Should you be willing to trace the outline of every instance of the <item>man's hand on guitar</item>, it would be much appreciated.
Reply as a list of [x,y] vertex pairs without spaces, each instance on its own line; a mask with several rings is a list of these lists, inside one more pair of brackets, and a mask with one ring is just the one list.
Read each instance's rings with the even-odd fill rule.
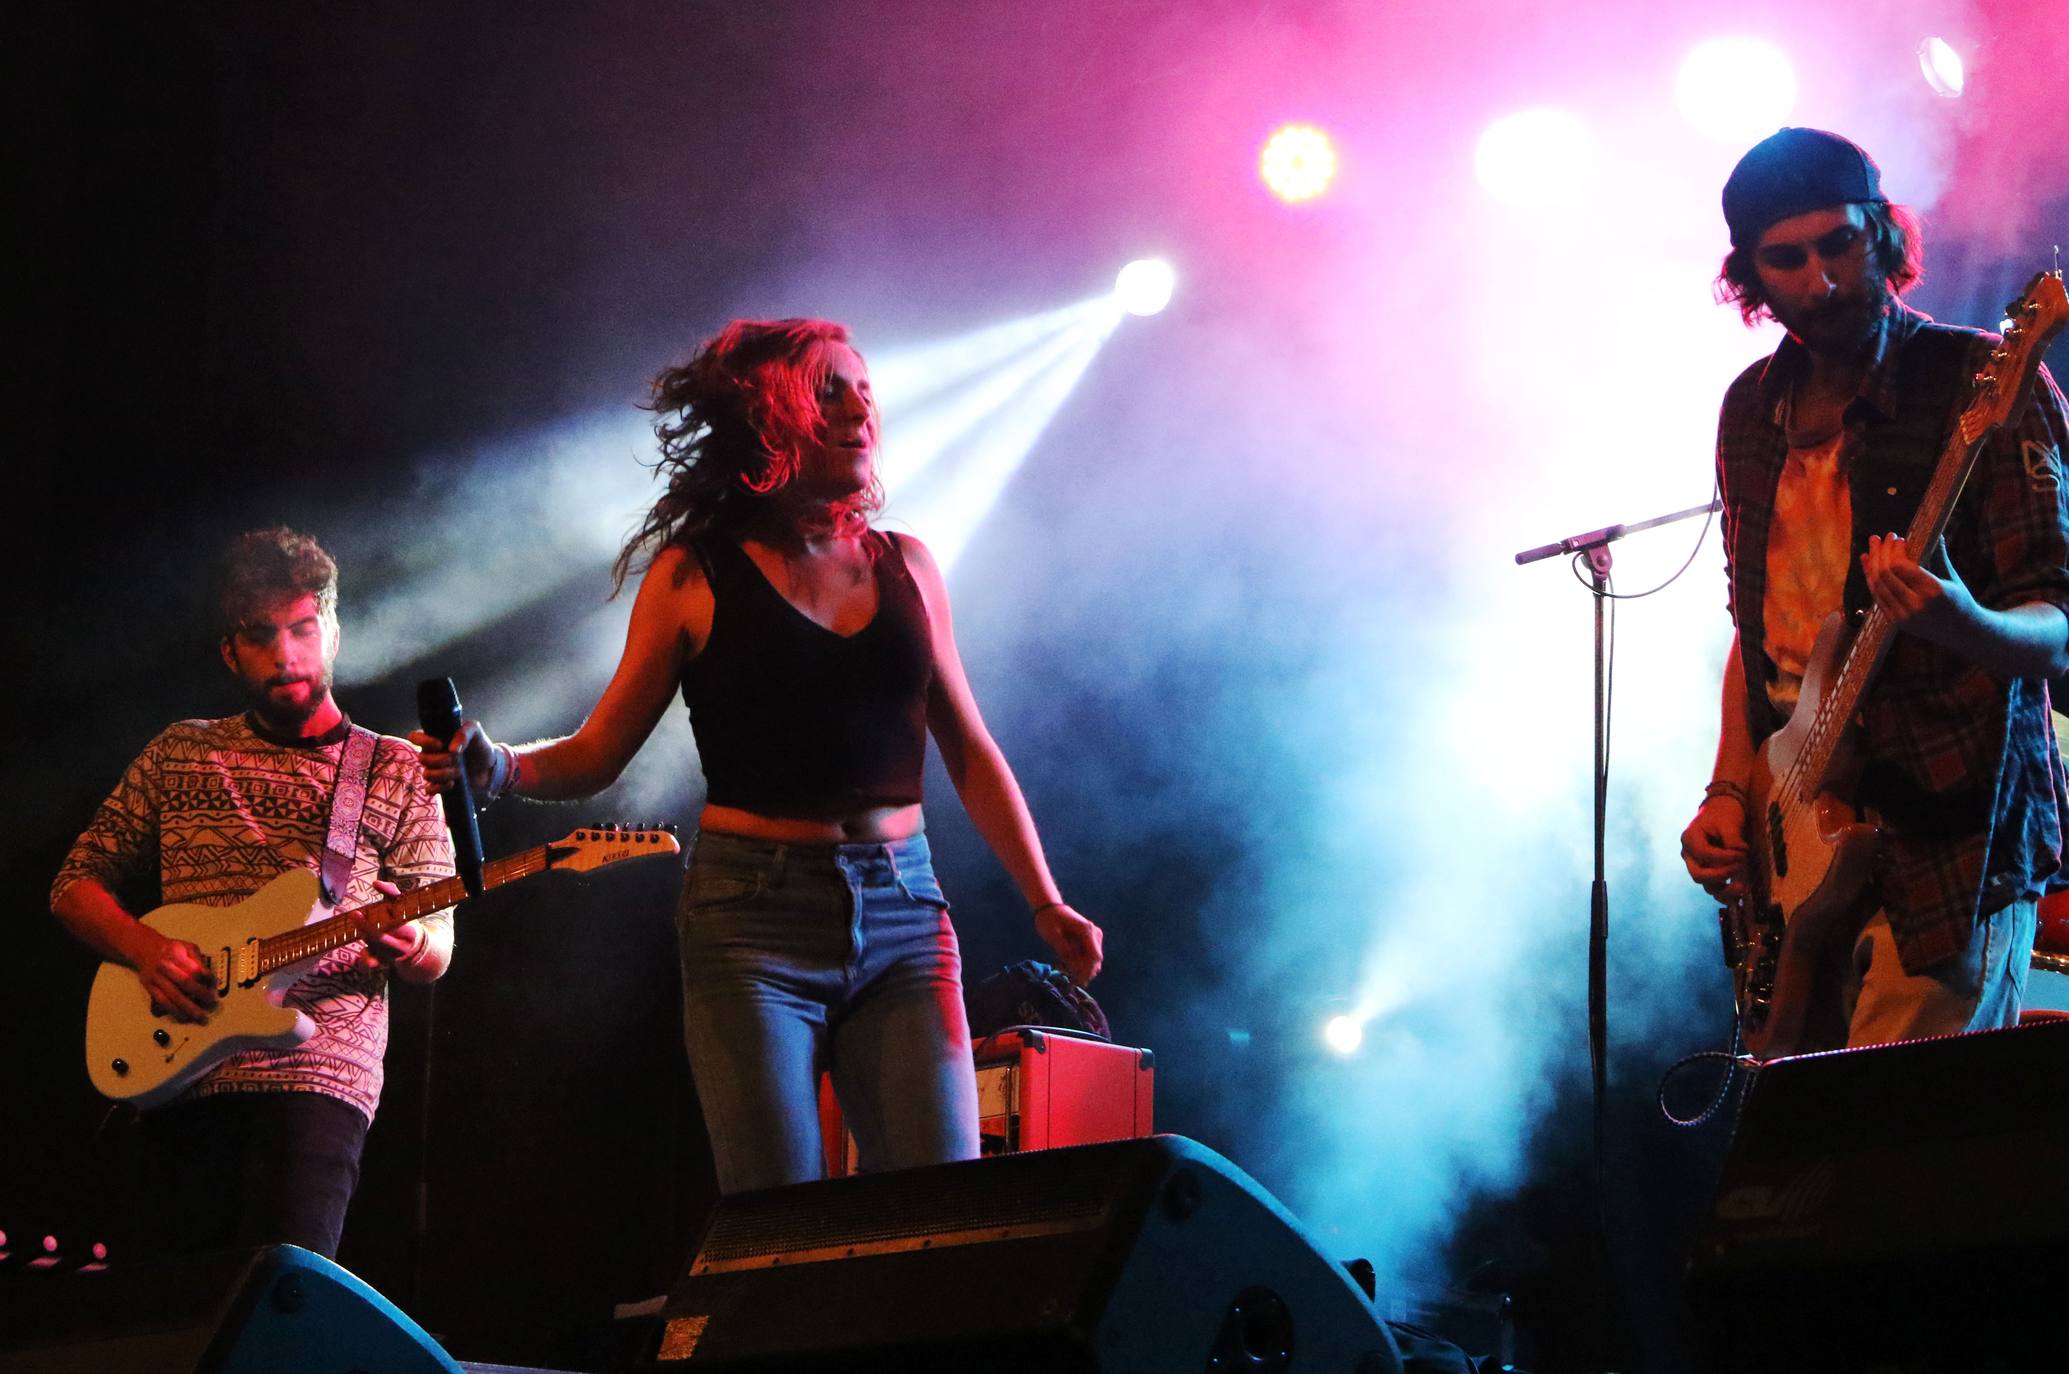
[[1876,603],[1898,627],[1947,648],[1962,649],[1975,634],[1983,611],[1950,565],[1942,577],[1922,567],[1902,536],[1892,534],[1870,537],[1862,561],[1867,588]]
[[214,977],[197,945],[160,936],[155,950],[136,964],[136,976],[151,1000],[154,1014],[170,1015],[176,1020],[194,1023],[205,1022],[218,1003]]
[[1692,879],[1720,902],[1734,895],[1749,856],[1744,837],[1746,815],[1743,803],[1733,795],[1722,793],[1707,798],[1681,837],[1681,855]]
[[[421,951],[427,938],[424,928],[412,920],[385,932],[368,935],[365,940],[365,949],[359,957],[359,966],[365,969],[391,968],[397,960],[411,957]],[[392,882],[376,878],[375,887],[387,897],[401,896],[401,889]]]

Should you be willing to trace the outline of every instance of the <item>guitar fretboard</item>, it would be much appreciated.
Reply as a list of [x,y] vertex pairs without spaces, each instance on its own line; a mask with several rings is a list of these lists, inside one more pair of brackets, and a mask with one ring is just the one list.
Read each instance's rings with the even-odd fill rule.
[[[258,942],[257,973],[264,975],[315,957],[358,940],[368,939],[459,902],[468,895],[462,880],[456,875],[375,904],[361,907]],[[549,846],[543,846],[483,864],[482,885],[485,890],[544,871],[550,866]]]

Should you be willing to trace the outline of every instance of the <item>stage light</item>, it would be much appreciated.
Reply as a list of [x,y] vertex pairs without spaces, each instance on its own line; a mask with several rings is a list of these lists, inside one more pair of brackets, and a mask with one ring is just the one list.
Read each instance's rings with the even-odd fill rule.
[[1324,193],[1332,183],[1337,167],[1337,156],[1331,141],[1323,131],[1311,125],[1289,124],[1275,131],[1265,143],[1260,155],[1260,174],[1267,187],[1282,200],[1293,204],[1313,199]]
[[1535,108],[1508,115],[1490,125],[1482,134],[1475,151],[1475,168],[1482,187],[1499,199],[1518,205],[1548,205],[1571,199],[1588,183],[1594,166],[1594,141],[1586,125],[1576,114],[1553,108]]
[[1175,273],[1170,264],[1160,259],[1139,259],[1126,264],[1117,275],[1114,291],[1115,302],[1127,313],[1139,316],[1151,316],[1163,310],[1170,300],[1175,286]]
[[1323,1027],[1322,1036],[1325,1043],[1332,1051],[1343,1056],[1348,1056],[1356,1052],[1361,1045],[1364,1037],[1363,1025],[1356,1017],[1346,1014],[1331,1017]]
[[1918,55],[1921,71],[1929,86],[1939,95],[1949,98],[1959,98],[1965,89],[1965,66],[1959,53],[1944,38],[1933,36],[1925,39],[1919,46]]
[[1739,143],[1765,136],[1784,124],[1796,101],[1796,78],[1790,60],[1775,46],[1752,37],[1710,40],[1694,48],[1682,62],[1676,80],[1676,101],[1685,118],[1700,131],[1720,141]]

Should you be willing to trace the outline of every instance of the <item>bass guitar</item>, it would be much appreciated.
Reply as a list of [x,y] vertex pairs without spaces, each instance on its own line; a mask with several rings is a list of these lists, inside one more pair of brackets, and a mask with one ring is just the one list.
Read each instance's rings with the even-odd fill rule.
[[[333,915],[314,871],[296,867],[234,905],[169,904],[140,919],[171,939],[191,942],[202,950],[219,1002],[203,1023],[179,1022],[155,1007],[132,970],[119,964],[102,964],[90,991],[85,1030],[87,1070],[95,1088],[108,1098],[147,1108],[171,1099],[229,1055],[257,1048],[287,1049],[307,1039],[316,1028],[308,1016],[285,1002],[289,989],[325,954],[460,902],[467,894],[460,877],[447,878],[384,901]],[[583,872],[625,860],[680,852],[672,827],[631,828],[603,825],[575,830],[561,840],[483,865],[484,890],[552,870]]]
[[[1726,961],[1731,966],[1741,1034],[1748,1051],[1761,1060],[1798,1052],[1816,1021],[1819,999],[1830,995],[1852,934],[1857,930],[1880,830],[1847,796],[1856,771],[1852,748],[1860,703],[1895,636],[1894,622],[1877,606],[1853,629],[1842,610],[1824,621],[1805,669],[1798,704],[1788,724],[1761,744],[1748,786],[1746,883],[1720,913]],[[2031,394],[2044,348],[2069,318],[2062,275],[2057,271],[2038,274],[2008,310],[2002,343],[1994,350],[1944,448],[1905,537],[1907,546],[1923,555],[1937,546],[1989,434],[2019,417]]]

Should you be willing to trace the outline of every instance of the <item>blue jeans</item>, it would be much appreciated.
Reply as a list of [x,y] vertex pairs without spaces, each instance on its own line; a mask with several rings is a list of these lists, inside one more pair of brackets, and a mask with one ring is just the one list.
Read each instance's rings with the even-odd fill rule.
[[816,1099],[819,1073],[828,1069],[864,1169],[884,1170],[977,1157],[979,1146],[971,1045],[962,1003],[958,947],[923,834],[887,844],[782,844],[707,832],[696,838],[679,912],[686,1044],[715,1159],[721,1192],[732,1193],[819,1178],[824,1170]]

